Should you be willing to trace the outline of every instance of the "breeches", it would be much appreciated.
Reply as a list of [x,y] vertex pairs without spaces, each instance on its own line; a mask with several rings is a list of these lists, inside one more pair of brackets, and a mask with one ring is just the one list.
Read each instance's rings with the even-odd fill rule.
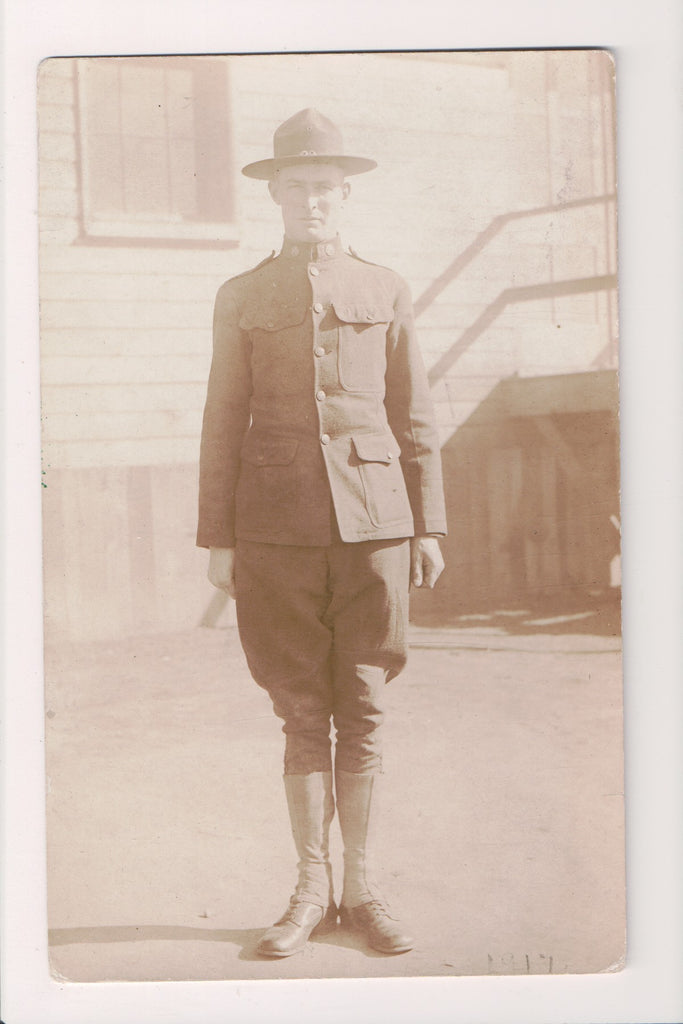
[[353,773],[374,773],[380,771],[384,684],[399,673],[406,663],[410,553],[407,539],[353,543],[334,542],[329,547],[301,547],[238,541],[236,551],[237,620],[241,641],[253,679],[269,693],[275,712],[284,722],[286,775],[332,770],[330,722],[336,729],[335,767]]

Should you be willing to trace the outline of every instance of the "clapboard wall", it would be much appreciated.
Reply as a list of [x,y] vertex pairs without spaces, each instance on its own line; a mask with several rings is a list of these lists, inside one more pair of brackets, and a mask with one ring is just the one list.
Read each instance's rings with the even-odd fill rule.
[[[345,240],[368,259],[391,265],[408,279],[418,305],[420,337],[432,384],[444,451],[486,397],[507,377],[564,374],[615,366],[616,353],[614,198],[612,65],[604,53],[578,52],[558,54],[337,55],[209,58],[223,62],[233,161],[223,169],[236,209],[233,243],[217,245],[88,238],[83,215],[82,123],[78,98],[79,61],[47,60],[40,69],[41,356],[45,517],[45,574],[47,625],[54,636],[101,638],[131,631],[177,628],[197,623],[210,596],[203,553],[194,551],[197,447],[210,350],[210,324],[214,292],[223,279],[256,264],[281,242],[279,215],[262,184],[239,176],[239,166],[268,154],[273,127],[301,107],[314,105],[343,125],[347,150],[378,159],[378,170],[353,179]],[[602,281],[579,292],[547,289],[548,284],[577,279]],[[492,309],[496,315],[467,341],[467,331]]]

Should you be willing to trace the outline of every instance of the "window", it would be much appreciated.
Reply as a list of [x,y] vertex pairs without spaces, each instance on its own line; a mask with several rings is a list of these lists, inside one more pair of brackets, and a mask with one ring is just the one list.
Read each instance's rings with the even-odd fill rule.
[[78,61],[78,118],[83,227],[86,237],[117,239],[161,239],[222,244],[235,240],[234,210],[227,66],[221,59],[161,57],[157,58],[97,58]]

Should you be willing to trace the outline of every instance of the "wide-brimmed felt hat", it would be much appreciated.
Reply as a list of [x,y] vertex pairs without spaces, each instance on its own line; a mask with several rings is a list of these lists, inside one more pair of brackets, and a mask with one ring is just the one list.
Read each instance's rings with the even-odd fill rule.
[[279,168],[305,163],[331,163],[339,167],[348,175],[357,174],[374,169],[377,165],[376,161],[367,158],[344,155],[341,132],[333,122],[313,108],[307,108],[295,114],[276,129],[273,138],[273,158],[253,162],[242,168],[242,173],[249,177],[268,181]]

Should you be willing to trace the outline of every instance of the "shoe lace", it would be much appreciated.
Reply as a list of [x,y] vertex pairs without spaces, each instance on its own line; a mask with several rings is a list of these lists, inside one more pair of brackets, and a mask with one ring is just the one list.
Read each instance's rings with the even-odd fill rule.
[[301,899],[296,893],[290,899],[289,905],[279,922],[283,924],[289,922],[298,923],[296,916],[296,912],[299,907],[316,906],[316,904],[312,904],[311,901]]
[[384,901],[380,899],[374,899],[363,905],[362,904],[364,913],[379,921],[386,918],[392,918],[388,907]]

